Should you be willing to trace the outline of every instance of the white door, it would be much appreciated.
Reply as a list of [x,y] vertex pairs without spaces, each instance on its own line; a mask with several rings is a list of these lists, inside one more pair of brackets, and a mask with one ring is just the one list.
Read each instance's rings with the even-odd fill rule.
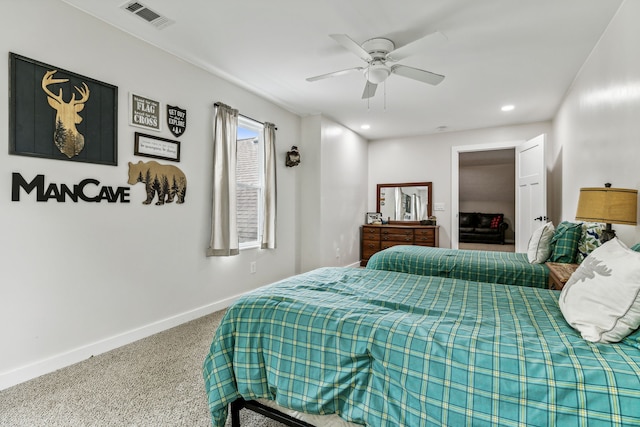
[[547,209],[546,202],[547,198],[546,183],[545,150],[545,135],[541,135],[516,146],[516,225],[515,236],[516,252],[526,252],[531,233],[547,221]]

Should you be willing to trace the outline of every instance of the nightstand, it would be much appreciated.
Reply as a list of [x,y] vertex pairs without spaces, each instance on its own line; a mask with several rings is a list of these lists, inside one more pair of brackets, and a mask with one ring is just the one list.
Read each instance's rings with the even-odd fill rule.
[[549,289],[556,290],[562,290],[562,289],[572,274],[578,268],[579,264],[560,263],[552,262],[547,262],[546,264],[549,269],[549,282],[548,280]]

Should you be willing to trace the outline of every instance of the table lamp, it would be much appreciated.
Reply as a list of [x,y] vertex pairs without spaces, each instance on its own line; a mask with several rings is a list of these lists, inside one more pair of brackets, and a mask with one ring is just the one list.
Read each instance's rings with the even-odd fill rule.
[[637,225],[637,190],[632,189],[612,188],[610,183],[606,183],[605,187],[593,188],[581,188],[579,198],[576,216],[576,220],[589,222],[606,223],[606,228],[601,237],[601,242],[603,243],[615,237],[615,231],[611,228],[611,224],[616,224]]

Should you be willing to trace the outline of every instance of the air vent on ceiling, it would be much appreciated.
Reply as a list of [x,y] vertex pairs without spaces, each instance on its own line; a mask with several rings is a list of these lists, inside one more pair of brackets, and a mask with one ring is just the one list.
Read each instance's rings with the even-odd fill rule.
[[176,22],[172,20],[155,12],[139,2],[135,1],[131,2],[126,2],[121,8],[132,13],[159,29],[162,29]]

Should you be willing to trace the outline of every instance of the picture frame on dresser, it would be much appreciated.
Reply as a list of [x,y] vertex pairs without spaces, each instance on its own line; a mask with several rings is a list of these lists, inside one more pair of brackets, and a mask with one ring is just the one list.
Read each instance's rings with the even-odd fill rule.
[[365,224],[371,224],[375,223],[382,222],[382,214],[379,212],[367,212],[365,216]]

